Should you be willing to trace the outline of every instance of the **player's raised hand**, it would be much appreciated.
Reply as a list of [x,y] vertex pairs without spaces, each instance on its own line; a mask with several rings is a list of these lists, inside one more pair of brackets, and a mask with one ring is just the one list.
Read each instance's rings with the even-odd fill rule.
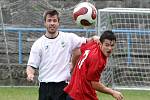
[[117,100],[123,100],[123,96],[122,93],[119,92],[114,90],[112,96]]

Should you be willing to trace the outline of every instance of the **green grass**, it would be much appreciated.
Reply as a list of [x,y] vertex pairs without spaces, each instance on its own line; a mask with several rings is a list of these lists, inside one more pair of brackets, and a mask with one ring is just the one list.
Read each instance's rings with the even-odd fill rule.
[[[29,87],[20,87],[22,88],[18,87],[17,88],[15,87],[0,87],[0,100],[38,100],[38,88],[32,87],[33,88]],[[123,94],[125,98],[124,100],[150,100],[149,97],[150,99],[150,91],[133,91],[125,90],[120,92],[124,93]],[[101,93],[98,92],[99,100],[115,100],[112,96]]]
[[32,88],[20,87],[22,88],[18,87],[17,88],[15,87],[10,87],[12,88],[8,87],[0,87],[0,100],[38,100],[38,89],[36,88]]

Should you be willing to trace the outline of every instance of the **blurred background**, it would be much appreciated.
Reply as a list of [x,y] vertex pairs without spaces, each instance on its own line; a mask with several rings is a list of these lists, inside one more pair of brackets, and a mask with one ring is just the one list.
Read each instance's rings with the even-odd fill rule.
[[[0,7],[2,11],[3,15],[3,23],[8,26],[15,27],[43,27],[43,21],[42,16],[44,11],[48,9],[56,9],[60,12],[61,16],[61,28],[72,28],[78,27],[73,23],[72,16],[72,12],[74,8],[74,6],[81,2],[85,0],[0,0]],[[150,0],[94,0],[94,3],[97,9],[100,9],[108,7],[114,7],[131,8],[149,8],[150,6]],[[93,0],[89,0],[87,1],[91,1]]]

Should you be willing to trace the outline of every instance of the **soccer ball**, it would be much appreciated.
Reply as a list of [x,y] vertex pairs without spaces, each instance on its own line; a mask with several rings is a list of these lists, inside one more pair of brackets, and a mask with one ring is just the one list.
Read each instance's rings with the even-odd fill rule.
[[75,6],[73,13],[73,19],[75,20],[76,24],[82,27],[90,26],[94,24],[96,22],[97,12],[97,11],[94,5],[88,2],[81,2],[83,3],[79,3],[79,4]]

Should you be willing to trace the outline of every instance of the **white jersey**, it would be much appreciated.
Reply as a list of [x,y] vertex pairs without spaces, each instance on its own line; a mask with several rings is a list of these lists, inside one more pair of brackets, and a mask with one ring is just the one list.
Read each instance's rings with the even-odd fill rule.
[[58,82],[67,80],[70,76],[70,66],[69,64],[72,52],[72,50],[76,48],[81,46],[81,44],[86,42],[86,39],[78,36],[76,34],[70,33],[59,32],[59,34],[56,38],[52,39],[45,37],[45,35],[44,35],[36,41],[34,43],[31,49],[29,58],[27,66],[31,66],[39,69],[39,76],[38,78],[40,82]]

